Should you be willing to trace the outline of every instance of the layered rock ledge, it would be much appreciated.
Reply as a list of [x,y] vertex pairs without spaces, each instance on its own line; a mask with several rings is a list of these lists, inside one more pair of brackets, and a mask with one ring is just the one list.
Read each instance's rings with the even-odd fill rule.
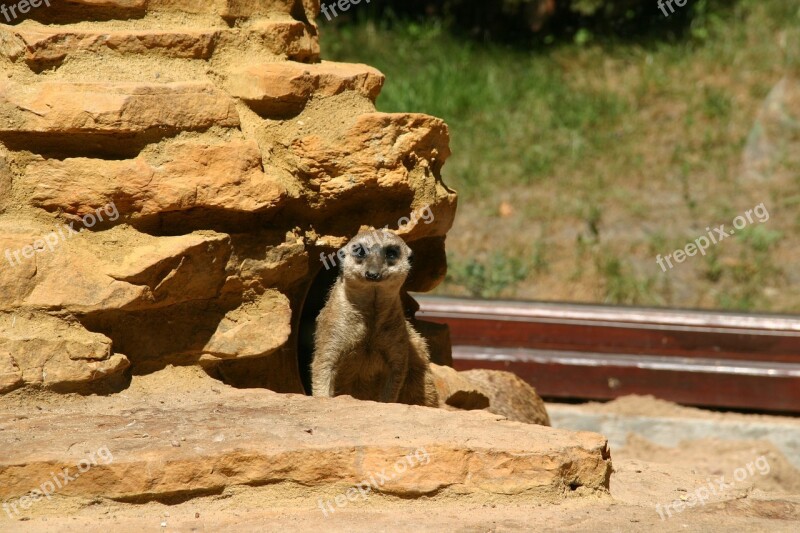
[[[260,391],[232,389],[206,377],[186,377],[197,370],[168,368],[160,373],[135,380],[130,391],[111,397],[71,398],[57,404],[38,398],[32,402],[19,390],[0,403],[0,450],[0,500],[17,499],[65,468],[76,474],[79,463],[102,449],[102,459],[56,492],[57,497],[102,498],[133,502],[162,501],[218,493],[233,486],[290,483],[305,487],[309,491],[341,486],[342,491],[372,477],[377,481],[371,492],[402,497],[479,494],[559,499],[572,494],[584,495],[608,492],[611,463],[606,438],[594,433],[577,433],[515,422],[483,411],[467,412],[358,401],[348,397],[322,399]],[[419,460],[400,470],[394,466],[415,452]],[[376,474],[385,473],[384,482]]]
[[[407,290],[432,290],[446,273],[445,236],[455,216],[456,194],[442,183],[441,169],[449,154],[449,131],[441,119],[419,114],[379,114],[375,106],[385,76],[370,66],[320,61],[317,0],[61,0],[29,10],[11,24],[0,24],[0,295],[0,323],[16,324],[12,330],[0,329],[0,394],[22,387],[77,391],[124,390],[132,375],[156,371],[171,363],[201,365],[232,384],[301,394],[307,388],[308,332],[324,290],[310,290],[331,280],[319,257],[334,252],[363,226],[399,228],[399,221],[426,208],[432,219],[406,224],[400,232],[419,257]],[[65,343],[61,331],[79,339],[103,339],[103,351],[57,353]],[[434,356],[441,362],[449,347],[442,343]]]

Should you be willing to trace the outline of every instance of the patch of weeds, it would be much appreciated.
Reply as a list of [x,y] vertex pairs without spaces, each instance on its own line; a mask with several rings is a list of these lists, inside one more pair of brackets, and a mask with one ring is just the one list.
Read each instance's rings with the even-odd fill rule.
[[585,273],[585,260],[587,253],[591,251],[591,245],[583,235],[584,234],[578,234],[576,238],[576,243],[575,248],[576,252],[575,257],[575,267],[569,277],[570,281],[574,282],[582,278]]
[[664,250],[668,250],[668,241],[666,235],[660,230],[658,230],[653,233],[649,234],[648,239],[648,250],[649,254],[654,255],[663,254]]
[[745,311],[754,308],[757,303],[757,298],[752,294],[743,294],[723,293],[717,298],[718,306],[727,310],[738,310]]
[[527,278],[529,271],[528,267],[523,261],[516,257],[510,257],[502,254],[493,256],[488,260],[480,261],[472,258],[463,263],[451,257],[448,261],[449,265],[447,279],[450,283],[464,287],[472,297],[493,298],[498,296],[503,290],[520,282]]
[[755,252],[762,254],[767,252],[777,243],[783,238],[782,232],[769,229],[763,226],[748,226],[737,233],[737,238],[744,243]]
[[648,294],[652,294],[652,279],[640,280],[628,269],[618,257],[608,254],[602,254],[596,257],[596,267],[605,282],[605,303],[631,305],[640,304],[648,300]]
[[544,241],[540,239],[535,242],[531,263],[534,272],[538,275],[547,272],[548,270],[546,254],[546,245]]
[[714,249],[708,251],[705,257],[706,268],[704,272],[704,277],[711,282],[716,283],[720,281],[724,272],[723,266],[719,259],[719,253]]
[[589,230],[592,240],[598,241],[600,236],[599,226],[602,218],[602,210],[597,203],[591,203],[588,208],[584,216],[585,221]]
[[733,107],[732,98],[723,91],[712,87],[704,87],[704,102],[703,107],[705,115],[709,118],[722,120],[730,117]]
[[783,277],[782,271],[772,263],[770,253],[783,236],[781,232],[769,229],[763,226],[748,226],[737,233],[737,240],[744,245],[741,249],[739,259],[730,270],[735,285],[726,293],[719,296],[718,301],[722,308],[742,310],[748,310],[764,306],[764,287],[776,286]]

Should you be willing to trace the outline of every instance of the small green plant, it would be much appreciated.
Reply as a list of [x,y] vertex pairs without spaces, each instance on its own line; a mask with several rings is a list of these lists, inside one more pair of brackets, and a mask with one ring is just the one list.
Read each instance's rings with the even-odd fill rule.
[[717,298],[718,306],[727,310],[738,310],[745,311],[754,308],[757,304],[757,300],[752,293],[745,294],[723,293]]
[[634,305],[650,302],[653,283],[653,278],[638,279],[622,261],[617,257],[608,253],[600,253],[595,258],[596,267],[605,282],[605,303]]
[[541,274],[548,271],[546,252],[546,243],[540,239],[535,243],[531,261],[531,263],[534,273]]
[[710,249],[705,257],[706,265],[706,269],[704,273],[705,278],[712,282],[716,283],[720,281],[723,275],[724,270],[719,258],[718,252],[714,249]]
[[450,283],[464,287],[474,297],[490,298],[497,297],[505,289],[525,279],[528,274],[528,268],[519,258],[502,255],[493,255],[490,260],[481,261],[470,259],[464,263],[450,258],[447,279]]
[[777,243],[782,239],[783,235],[780,231],[771,230],[764,226],[747,226],[737,234],[738,238],[752,249],[755,253],[766,253]]
[[593,202],[589,207],[587,212],[584,218],[588,227],[592,240],[599,240],[600,234],[599,227],[602,217],[602,210],[600,206]]
[[704,90],[704,111],[707,117],[714,119],[728,119],[733,109],[732,98],[723,91],[712,87],[706,87]]

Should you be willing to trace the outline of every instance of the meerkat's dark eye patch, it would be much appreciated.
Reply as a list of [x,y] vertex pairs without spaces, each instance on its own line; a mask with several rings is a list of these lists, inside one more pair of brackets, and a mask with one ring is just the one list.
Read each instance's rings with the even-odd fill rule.
[[400,256],[400,251],[398,247],[394,246],[390,246],[385,249],[385,256],[387,260],[392,261],[396,261]]
[[352,255],[358,258],[362,259],[366,257],[367,253],[365,247],[360,244],[357,244],[352,247]]

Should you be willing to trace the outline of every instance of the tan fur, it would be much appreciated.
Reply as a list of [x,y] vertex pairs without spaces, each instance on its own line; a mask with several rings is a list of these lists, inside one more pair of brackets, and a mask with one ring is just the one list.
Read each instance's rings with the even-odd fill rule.
[[[406,319],[401,301],[400,290],[409,272],[411,251],[399,237],[384,229],[360,233],[345,246],[346,255],[341,262],[341,271],[318,318],[315,339],[315,353],[312,365],[312,391],[314,396],[351,395],[357,399],[431,406],[438,406],[438,398],[430,369],[430,357],[425,341]],[[397,258],[389,257],[387,250],[395,250]],[[367,276],[380,276],[380,280],[370,280]],[[365,257],[358,257],[360,245]]]

